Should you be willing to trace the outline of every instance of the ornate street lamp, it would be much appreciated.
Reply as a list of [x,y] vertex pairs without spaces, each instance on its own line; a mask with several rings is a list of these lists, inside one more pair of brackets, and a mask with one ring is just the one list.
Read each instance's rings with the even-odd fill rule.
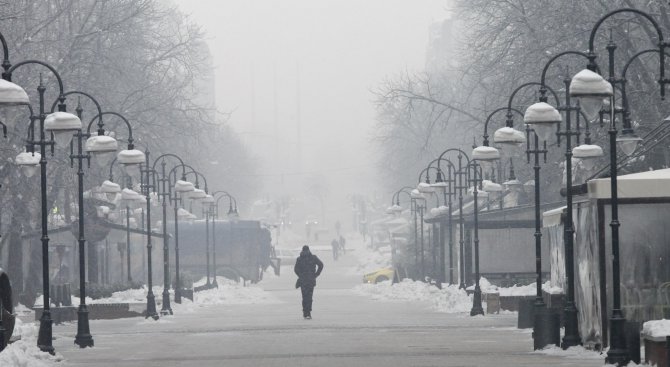
[[[470,163],[470,159],[464,151],[456,148],[451,148],[442,152],[437,159],[437,163],[438,175],[441,170],[441,161],[448,161],[454,169],[454,190],[458,191],[459,211],[459,255],[460,259],[459,263],[460,273],[459,289],[466,289],[465,280],[465,267],[464,244],[464,225],[463,202],[463,192],[468,189],[467,176],[467,167]],[[452,160],[445,158],[446,154],[454,155],[456,159]],[[458,163],[454,164],[454,160]]]
[[[446,174],[441,169],[437,169],[436,179],[433,185],[437,191],[443,195],[443,203],[446,207],[447,217],[447,224],[449,228],[448,233],[449,238],[448,242],[449,252],[449,284],[454,284],[453,263],[453,211],[452,200],[456,193],[455,188],[455,168],[452,162],[447,159],[442,158],[441,160],[448,164]],[[446,282],[446,267],[445,260],[446,256],[445,252],[444,239],[445,234],[441,224],[440,242],[441,240],[440,261],[442,282]],[[436,158],[431,165],[438,161]]]
[[[85,158],[90,163],[91,154],[108,154],[117,151],[117,141],[113,137],[105,136],[98,140],[96,138],[92,141],[87,140],[85,150],[83,144],[83,139],[90,136],[81,129],[76,132],[75,136],[77,140],[77,149],[76,153],[72,152],[70,156],[72,165],[76,158],[78,165],[77,169],[78,183],[78,239],[79,261],[79,293],[80,303],[78,309],[78,321],[77,333],[75,337],[75,343],[82,348],[94,346],[94,341],[90,332],[88,312],[86,302],[86,271],[85,264],[86,254],[84,196],[84,179],[83,162]],[[84,96],[93,102],[97,110],[99,115],[103,112],[97,100],[89,94],[81,91],[69,91],[63,96],[73,95]],[[79,101],[76,111],[77,115],[80,119],[83,117],[83,109]],[[111,191],[111,186],[116,185],[117,192],[121,190],[119,186],[110,182],[105,188]],[[57,100],[52,106],[52,111],[56,108]],[[102,121],[102,115],[98,118]]]
[[[609,125],[610,161],[611,208],[612,270],[612,289],[613,301],[609,329],[610,344],[606,359],[607,363],[615,364],[620,366],[628,363],[630,356],[626,344],[624,331],[625,319],[621,308],[620,275],[620,248],[618,208],[617,175],[617,142],[625,154],[632,154],[641,139],[634,134],[630,121],[627,117],[629,113],[625,92],[622,95],[625,107],[622,134],[617,137],[616,114],[618,110],[615,106],[615,98],[613,85],[625,85],[625,73],[621,79],[615,75],[615,51],[617,47],[610,34],[610,38],[606,48],[608,52],[608,82],[596,73],[597,67],[595,61],[597,57],[594,44],[597,32],[601,25],[609,18],[617,14],[630,13],[645,19],[651,24],[656,32],[658,40],[659,70],[660,97],[665,98],[665,85],[670,82],[665,77],[665,48],[669,46],[664,40],[663,34],[657,21],[650,15],[642,11],[631,8],[623,8],[612,11],[601,17],[592,28],[589,40],[588,62],[587,70],[583,70],[573,77],[571,85],[570,95],[579,98],[585,109],[589,109],[587,115],[594,110],[600,110],[604,97],[609,99],[610,127]],[[632,58],[639,57],[639,53]]]
[[[144,153],[136,149],[135,150],[132,126],[126,117],[119,113],[111,111],[103,111],[94,116],[88,124],[86,134],[90,136],[87,140],[86,145],[86,149],[90,154],[95,156],[98,165],[103,166],[105,162],[111,158],[110,154],[114,152],[117,146],[116,140],[110,140],[111,136],[106,135],[105,126],[102,119],[103,116],[113,116],[119,118],[125,125],[128,131],[127,148],[118,152],[116,156],[116,162],[120,164],[129,177],[137,176],[142,182],[142,170],[140,166],[148,159],[148,152]],[[146,316],[158,319],[152,287],[151,252],[152,245],[151,240],[151,225],[150,214],[147,212],[147,222],[149,223],[147,233],[147,250],[148,258],[147,287],[148,285]],[[98,128],[97,135],[92,135],[91,130],[92,124],[97,121]],[[150,208],[150,191],[145,193],[147,208]],[[114,193],[109,192],[108,199]],[[129,250],[127,255],[130,256]]]
[[[179,180],[175,179],[174,190],[174,196],[170,195],[174,211],[175,260],[175,283],[174,287],[175,293],[175,303],[181,303],[181,292],[183,288],[181,284],[180,273],[179,238],[178,223],[179,219],[187,219],[185,215],[190,213],[186,212],[186,210],[179,207],[179,206],[182,201],[182,197],[190,192],[194,191],[195,187],[192,183],[185,180]],[[168,175],[169,179],[173,175]]]
[[[39,115],[32,114],[29,130],[30,139],[27,143],[33,152],[35,144],[40,147],[39,157],[40,171],[42,246],[43,309],[40,319],[40,325],[37,343],[40,350],[53,354],[54,350],[52,343],[52,322],[50,310],[49,278],[48,227],[47,184],[46,147],[56,145],[55,141],[46,140],[46,132],[50,132],[57,136],[59,142],[70,141],[75,131],[81,129],[81,121],[77,116],[64,112],[66,108],[63,83],[61,77],[53,67],[46,63],[34,60],[29,60],[10,66],[7,47],[4,37],[0,36],[4,54],[4,60],[2,65],[5,71],[1,74],[4,80],[0,86],[0,108],[22,105],[29,105],[28,96],[21,87],[11,82],[13,72],[18,68],[27,65],[40,65],[48,69],[57,79],[59,90],[59,97],[58,112],[46,115],[44,96],[46,89],[42,82],[41,74],[37,90],[39,98]],[[39,124],[39,140],[35,140],[34,130],[37,120]],[[22,155],[18,163],[26,162],[26,155]],[[34,166],[34,157],[30,163]]]
[[416,260],[421,262],[416,264],[417,266],[416,272],[422,282],[425,281],[424,270],[424,223],[425,197],[418,189],[413,189],[410,194],[415,203],[415,227],[417,227],[417,220],[418,222],[418,228],[415,228],[415,232],[418,230],[415,234],[421,236],[415,239],[417,259]]
[[[169,237],[167,231],[167,206],[171,197],[170,193],[171,187],[169,176],[166,167],[167,164],[166,159],[171,158],[175,159],[180,163],[175,167],[181,167],[182,171],[182,178],[185,179],[185,170],[183,160],[177,155],[170,153],[166,153],[157,157],[151,165],[148,161],[144,174],[152,175],[154,179],[158,176],[158,183],[154,181],[146,183],[145,187],[149,190],[152,188],[157,191],[158,198],[162,204],[163,249],[163,285],[161,315],[172,315],[173,313],[170,302],[169,292],[170,282],[169,259]],[[161,162],[161,171],[159,175],[157,169],[157,164]],[[176,292],[178,287],[174,287]],[[177,297],[175,292],[175,299]]]
[[238,216],[237,206],[237,202],[235,198],[226,191],[217,191],[212,193],[212,197],[216,197],[217,195],[221,195],[216,200],[214,204],[210,206],[213,217],[212,222],[212,269],[214,276],[213,283],[212,281],[213,286],[218,288],[217,275],[217,265],[216,261],[217,257],[216,252],[217,243],[216,238],[216,231],[215,227],[217,218],[218,220],[219,206],[219,202],[223,197],[227,197],[229,200],[229,205],[228,214],[229,218]]
[[478,203],[478,196],[482,193],[481,188],[482,176],[481,171],[481,167],[477,162],[477,160],[472,160],[466,167],[468,178],[468,185],[472,185],[473,205],[473,220],[474,234],[473,238],[474,248],[475,286],[473,296],[473,306],[470,312],[470,316],[484,315],[484,311],[482,305],[482,297],[480,285],[479,256],[478,214],[479,210]]
[[[574,239],[573,206],[573,192],[570,188],[572,183],[572,159],[573,155],[572,148],[572,138],[579,136],[580,132],[572,129],[573,112],[576,112],[576,121],[578,125],[582,112],[579,106],[572,106],[569,90],[571,80],[567,77],[563,78],[564,90],[564,104],[556,108],[548,104],[547,91],[551,91],[556,99],[556,94],[546,86],[546,75],[550,66],[561,57],[572,56],[589,57],[585,53],[577,51],[566,51],[558,54],[549,59],[542,69],[540,84],[540,95],[539,102],[528,107],[524,116],[524,122],[532,128],[541,140],[547,141],[555,131],[558,138],[562,136],[566,137],[565,158],[565,173],[567,186],[566,205],[566,219],[564,223],[564,229],[563,242],[564,240],[566,285],[563,315],[565,331],[561,346],[564,349],[581,344],[578,326],[577,309],[575,303]],[[565,123],[561,131],[556,127],[561,125],[563,119],[558,111],[563,111]]]
[[[208,198],[207,190],[208,186],[207,181],[204,175],[197,171],[191,166],[187,164],[183,164],[182,166],[189,169],[189,171],[185,171],[183,179],[185,180],[186,175],[194,174],[195,180],[194,190],[188,193],[187,197],[193,201],[201,201]],[[206,282],[205,287],[208,289],[212,287],[212,284],[210,280],[210,257],[209,246],[210,248],[209,239],[209,215],[205,214],[205,225],[206,241],[205,245],[206,255]],[[204,183],[204,190],[199,189],[199,180],[202,179]],[[174,176],[175,172],[170,172],[170,176]],[[179,166],[176,166],[173,171]],[[207,207],[207,204],[202,205]]]

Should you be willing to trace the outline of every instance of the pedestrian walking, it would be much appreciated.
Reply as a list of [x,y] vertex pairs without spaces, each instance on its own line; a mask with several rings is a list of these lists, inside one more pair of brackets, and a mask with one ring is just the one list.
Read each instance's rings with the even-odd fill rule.
[[321,273],[324,266],[321,260],[315,255],[311,254],[309,247],[305,245],[302,249],[300,255],[297,259],[294,267],[294,271],[298,277],[296,284],[296,288],[301,288],[302,298],[303,317],[306,319],[311,319],[311,314],[313,298],[313,291],[316,284],[316,279]]
[[340,245],[337,239],[333,239],[333,240],[331,243],[333,258],[336,262],[339,256],[339,251]]
[[344,237],[340,235],[339,240],[340,249],[342,252],[343,255],[344,253],[345,255],[346,251],[345,247],[346,241]]

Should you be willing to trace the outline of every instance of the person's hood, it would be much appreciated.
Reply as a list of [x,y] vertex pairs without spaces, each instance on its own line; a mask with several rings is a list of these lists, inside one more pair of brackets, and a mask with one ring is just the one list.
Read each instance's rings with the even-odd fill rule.
[[303,250],[300,252],[300,256],[302,257],[306,257],[310,255],[311,255],[311,254],[310,250]]

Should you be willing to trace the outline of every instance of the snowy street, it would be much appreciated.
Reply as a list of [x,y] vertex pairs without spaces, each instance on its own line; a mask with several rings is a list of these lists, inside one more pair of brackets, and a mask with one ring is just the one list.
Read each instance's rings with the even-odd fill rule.
[[315,291],[313,320],[303,320],[300,309],[300,292],[292,288],[295,281],[291,266],[283,266],[282,277],[263,280],[260,284],[267,294],[266,298],[253,297],[248,300],[257,304],[225,304],[200,307],[176,307],[174,316],[161,318],[158,322],[136,318],[108,321],[91,321],[91,328],[97,345],[93,348],[81,350],[72,342],[76,331],[76,324],[54,327],[54,347],[65,359],[64,366],[284,366],[486,366],[495,360],[497,366],[603,366],[602,357],[592,352],[585,352],[581,358],[570,352],[559,356],[533,353],[530,330],[516,330],[516,314],[494,315],[473,318],[466,314],[437,312],[429,302],[387,301],[374,300],[351,290],[362,282],[354,270],[356,262],[353,250],[335,263],[326,253],[319,254],[325,263],[325,269]]

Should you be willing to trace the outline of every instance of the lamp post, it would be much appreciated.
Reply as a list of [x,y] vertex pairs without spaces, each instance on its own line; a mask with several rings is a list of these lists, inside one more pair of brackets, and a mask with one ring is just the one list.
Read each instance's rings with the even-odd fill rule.
[[[448,242],[449,252],[449,284],[454,284],[453,263],[453,212],[452,199],[456,193],[456,189],[455,166],[450,160],[443,158],[441,160],[448,164],[447,169],[446,179],[443,171],[438,168],[437,171],[437,176],[434,185],[443,195],[443,203],[447,205],[448,213],[448,224],[449,230],[448,234],[449,238]],[[443,239],[444,235],[442,232],[441,247],[441,270],[443,279],[446,281],[446,272],[444,243]],[[433,164],[439,159],[437,159],[430,163]]]
[[[215,204],[210,206],[212,214],[212,269],[214,276],[213,283],[212,281],[213,286],[218,288],[217,276],[216,251],[217,244],[216,237],[216,230],[215,225],[218,218],[219,208],[219,202],[223,197],[227,197],[229,200],[229,206],[228,215],[229,217],[238,215],[237,202],[235,198],[226,191],[215,191],[211,195],[216,198]],[[220,194],[218,198],[215,197]],[[233,201],[235,205],[233,206]]]
[[101,192],[105,193],[110,201],[114,199],[120,192],[121,196],[121,205],[125,206],[126,238],[126,257],[127,279],[128,283],[132,282],[131,268],[131,251],[130,220],[131,218],[130,213],[135,206],[141,206],[146,201],[145,196],[141,195],[133,190],[132,177],[125,172],[124,173],[125,188],[122,191],[119,185],[114,182],[113,168],[118,161],[115,157],[109,165],[109,173],[108,180],[104,181],[100,188]]
[[[596,74],[597,68],[595,61],[597,57],[594,45],[597,32],[599,28],[608,18],[621,13],[630,13],[645,19],[652,25],[657,34],[658,42],[660,96],[665,98],[665,86],[670,81],[665,79],[665,48],[669,46],[664,40],[663,34],[656,20],[650,15],[642,11],[631,8],[622,8],[610,12],[599,19],[591,30],[589,41],[588,62],[587,68],[574,76],[571,82],[570,95],[579,99],[587,114],[594,111],[600,111],[603,101],[603,97],[609,98],[609,112],[610,118],[609,133],[609,141],[611,208],[612,272],[612,292],[613,298],[612,313],[609,320],[610,332],[609,349],[607,353],[606,362],[620,366],[627,364],[630,358],[625,339],[624,330],[626,321],[621,308],[620,279],[620,250],[617,180],[617,143],[619,143],[625,154],[632,154],[640,140],[633,132],[630,120],[626,118],[628,114],[628,108],[625,94],[623,94],[625,111],[618,111],[615,107],[615,91],[613,86],[620,85],[625,85],[625,79],[616,77],[614,70],[616,44],[611,37],[606,47],[608,54],[608,82]],[[624,124],[621,136],[617,137],[616,112],[623,112]]]
[[[194,191],[195,188],[193,184],[185,180],[185,176],[183,180],[174,179],[174,196],[170,195],[174,211],[175,260],[175,283],[174,287],[175,293],[175,303],[181,303],[181,292],[183,288],[181,284],[180,271],[179,241],[178,221],[180,217],[179,212],[179,206],[182,201],[181,195]],[[171,173],[168,178],[172,177]],[[172,187],[171,182],[170,183],[170,187]]]
[[[418,182],[417,190],[424,194],[436,194],[436,209],[432,210],[437,216],[441,216],[440,208],[440,193],[442,193],[443,199],[443,205],[447,205],[447,198],[446,189],[450,185],[442,180],[443,172],[438,168],[432,165],[438,160],[434,159],[419,173],[419,181],[421,181],[421,177],[425,174],[424,182]],[[445,245],[444,241],[445,231],[443,220],[440,218],[440,226],[438,231],[434,222],[432,225],[432,242],[433,268],[433,273],[438,273],[437,278],[437,285],[441,290],[442,284],[446,282]],[[430,184],[430,177],[429,173],[432,168],[436,173],[436,180],[434,184]],[[436,250],[439,246],[439,271],[434,270],[438,263],[435,258],[438,256]],[[449,166],[449,175],[451,175],[451,166]],[[450,220],[448,225],[451,225]]]
[[[100,112],[88,123],[87,132],[89,135],[93,122],[98,121],[98,127],[97,136],[91,136],[87,141],[87,149],[91,148],[92,153],[96,146],[101,148],[106,144],[110,144],[111,141],[105,137],[105,127],[102,121],[102,117],[107,115],[115,117],[121,120],[128,130],[127,149],[119,151],[116,157],[116,162],[122,165],[122,167],[127,175],[132,177],[136,172],[140,178],[142,174],[141,166],[148,158],[148,150],[144,153],[135,149],[132,126],[126,117],[119,113],[111,111]],[[155,301],[152,289],[151,250],[151,240],[150,201],[149,190],[146,193],[146,199],[148,211],[147,216],[148,225],[147,238],[148,267],[147,278],[147,283],[148,287],[146,317],[158,318],[155,309]],[[101,156],[99,159],[104,159],[105,150],[99,152]],[[139,195],[134,198],[139,201]],[[147,173],[147,181],[150,179]],[[99,164],[104,162],[98,162]]]
[[413,189],[410,194],[414,201],[415,213],[414,217],[415,221],[415,237],[416,271],[417,275],[420,275],[419,279],[425,282],[424,269],[424,222],[425,196],[417,189]]
[[[177,303],[181,303],[181,292],[183,288],[181,284],[181,279],[179,263],[179,218],[181,217],[179,214],[179,208],[183,195],[193,191],[195,188],[192,183],[186,181],[186,177],[182,176],[183,180],[174,179],[174,196],[170,195],[170,199],[172,200],[172,206],[174,210],[174,241],[175,263],[174,301]],[[173,187],[171,181],[168,181],[169,187]],[[170,179],[173,175],[168,174],[168,179]]]
[[[183,160],[177,155],[170,153],[166,153],[157,157],[150,166],[147,162],[146,175],[153,174],[154,179],[158,174],[158,183],[146,181],[146,188],[153,188],[157,191],[159,200],[161,200],[162,206],[163,247],[163,285],[161,315],[172,315],[173,313],[170,302],[169,292],[170,282],[169,259],[169,237],[167,231],[167,206],[170,199],[170,191],[171,187],[166,168],[167,163],[166,158],[173,158],[177,160],[182,168],[182,176],[184,176],[185,169]],[[161,163],[161,171],[159,176],[156,167],[159,162]],[[175,293],[177,288],[175,286]]]
[[[194,175],[195,181],[194,190],[190,192],[189,197],[192,201],[200,201],[204,199],[203,209],[211,203],[207,193],[208,185],[205,176],[203,175],[188,164],[182,164],[182,166],[190,170],[184,173],[184,178],[190,174]],[[206,282],[205,286],[207,290],[213,286],[210,280],[210,274],[209,233],[209,215],[205,213],[205,227],[206,241],[205,246],[206,254]],[[199,189],[199,181],[201,178],[204,182],[204,190]]]
[[[541,329],[548,328],[541,324],[546,307],[542,295],[541,242],[540,193],[540,176],[539,155],[543,154],[546,162],[546,139],[544,143],[544,149],[540,148],[538,135],[533,131],[535,144],[532,150],[529,139],[531,130],[527,128],[527,139],[513,139],[513,134],[507,134],[508,138],[499,143],[508,144],[514,144],[522,140],[526,142],[526,152],[529,163],[531,154],[535,155],[535,230],[536,288],[534,333],[534,349],[541,349],[547,344],[540,337]],[[513,112],[519,115],[524,116],[519,110],[512,108],[512,102],[519,91],[530,86],[544,85],[538,82],[528,82],[519,86],[513,91],[508,99],[507,107],[500,108],[492,112],[488,117],[485,125],[483,146],[476,148],[473,152],[474,158],[480,153],[482,161],[499,161],[499,154],[497,154],[488,147],[488,137],[486,129],[493,115],[499,111],[506,110],[506,127],[511,128],[513,124]],[[545,139],[551,136],[554,130],[553,126],[561,121],[560,113],[554,109],[547,109],[548,115],[543,115],[541,119],[546,128],[541,130],[546,134]],[[521,184],[514,178],[512,162],[510,157],[510,179],[504,184]],[[557,105],[559,105],[559,97],[552,88],[544,87],[552,93]],[[501,137],[502,128],[496,131],[496,138]],[[539,116],[544,110],[540,109],[535,116]]]
[[[424,215],[427,208],[427,201],[424,195],[430,195],[435,192],[435,188],[431,186],[429,176],[429,168],[436,168],[429,166],[425,168],[419,173],[418,182],[419,180],[416,190],[419,193],[414,196],[417,198],[420,220],[420,235],[421,239],[420,244],[420,256],[421,280],[426,281],[425,257],[424,220]],[[421,182],[421,178],[425,172],[426,177],[424,182]]]
[[[34,60],[23,61],[13,66],[9,63],[7,46],[4,37],[0,34],[0,40],[3,46],[4,58],[2,65],[5,70],[2,74],[2,93],[0,93],[0,106],[5,107],[30,104],[27,94],[21,87],[11,82],[13,72],[18,68],[28,64],[40,65],[46,68],[56,77],[59,89],[58,106],[59,111],[48,115],[46,113],[44,95],[46,90],[40,74],[40,82],[37,88],[39,99],[39,114],[35,116],[31,113],[31,123],[29,129],[29,140],[27,144],[31,147],[33,159],[27,161],[17,156],[16,163],[20,165],[28,164],[28,170],[33,170],[37,159],[33,149],[36,144],[40,147],[39,160],[41,177],[40,179],[41,209],[43,300],[43,310],[40,320],[40,325],[37,343],[40,350],[54,354],[54,349],[52,343],[52,322],[50,310],[49,283],[48,225],[46,153],[46,147],[56,144],[67,144],[75,131],[81,129],[81,121],[77,116],[64,112],[66,108],[63,83],[59,74],[53,67],[46,63]],[[39,121],[39,140],[35,140],[34,129],[35,121]],[[45,130],[54,133],[54,141],[46,140]]]
[[[459,270],[460,275],[459,286],[460,289],[465,289],[465,271],[464,267],[465,263],[464,250],[464,226],[463,203],[463,190],[467,189],[467,183],[465,179],[466,173],[465,167],[470,164],[470,159],[462,150],[455,148],[451,148],[441,152],[437,160],[438,175],[441,170],[441,162],[446,161],[450,162],[451,166],[455,169],[454,174],[454,183],[453,188],[458,191],[459,211],[459,263],[460,265]],[[457,163],[455,165],[452,160],[445,158],[446,154],[455,155]]]
[[481,189],[481,167],[474,158],[466,167],[468,171],[468,184],[472,184],[473,196],[473,215],[474,235],[473,237],[474,249],[475,286],[473,296],[473,306],[470,312],[470,316],[484,315],[482,304],[481,290],[480,285],[479,256],[478,213],[478,196]]
[[[76,158],[78,164],[77,168],[78,186],[78,239],[79,261],[79,297],[80,301],[77,313],[77,333],[75,337],[75,343],[82,348],[94,346],[94,341],[90,332],[89,317],[86,302],[86,270],[85,251],[86,247],[85,232],[84,189],[84,177],[83,162],[85,158],[90,163],[91,154],[99,154],[112,153],[116,151],[118,145],[116,141],[113,137],[105,137],[101,139],[94,139],[86,144],[86,152],[84,152],[83,139],[91,137],[80,128],[75,134],[77,141],[77,149],[76,153],[72,152],[70,156],[72,165]],[[85,97],[92,101],[97,108],[98,114],[103,113],[98,101],[89,94],[81,91],[70,91],[62,95],[66,96],[74,94]],[[83,116],[83,109],[79,102],[76,111],[80,121]],[[55,101],[51,110],[54,111],[58,101]],[[98,117],[101,121],[102,116]]]
[[[408,196],[410,203],[410,211],[414,217],[414,205],[415,201],[411,194],[413,187],[405,186],[396,191],[393,195],[391,201],[391,206],[387,210],[388,213],[396,215],[400,215],[404,209],[400,205],[400,194],[404,193]],[[415,242],[415,253],[414,264],[416,270],[418,261],[418,252],[417,247]],[[416,238],[416,220],[415,222],[415,240]]]
[[[546,75],[549,68],[558,59],[568,56],[588,57],[585,53],[577,51],[566,51],[558,54],[549,59],[542,69],[540,84],[540,102],[534,104],[527,108],[524,114],[524,122],[531,127],[539,138],[546,142],[555,134],[559,138],[564,135],[566,139],[565,156],[565,171],[566,181],[569,189],[572,183],[572,137],[579,137],[579,131],[572,130],[572,113],[576,112],[576,121],[579,125],[580,111],[580,106],[572,106],[569,90],[570,80],[566,77],[563,81],[565,89],[563,106],[558,105],[557,95],[546,84]],[[578,326],[577,310],[574,299],[575,295],[574,290],[574,229],[572,209],[573,205],[573,191],[568,189],[566,197],[566,218],[564,224],[564,239],[566,286],[563,316],[565,331],[561,345],[563,350],[581,343]],[[549,89],[557,100],[557,109],[547,103],[548,99],[546,93]],[[564,111],[565,123],[562,131],[557,131],[557,126],[561,125],[562,119],[558,111]],[[581,157],[585,158],[596,158],[594,157]]]

